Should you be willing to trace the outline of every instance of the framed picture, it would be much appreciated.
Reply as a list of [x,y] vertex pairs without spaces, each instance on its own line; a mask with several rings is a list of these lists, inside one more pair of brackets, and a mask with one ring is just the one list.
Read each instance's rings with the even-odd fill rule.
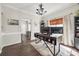
[[11,19],[8,20],[8,25],[19,25],[19,20]]

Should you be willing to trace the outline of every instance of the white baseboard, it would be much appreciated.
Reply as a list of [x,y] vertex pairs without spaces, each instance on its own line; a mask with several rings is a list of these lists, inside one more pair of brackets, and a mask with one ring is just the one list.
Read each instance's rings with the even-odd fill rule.
[[18,42],[6,44],[4,44],[2,48],[6,46],[8,46],[16,44],[21,43],[19,40]]

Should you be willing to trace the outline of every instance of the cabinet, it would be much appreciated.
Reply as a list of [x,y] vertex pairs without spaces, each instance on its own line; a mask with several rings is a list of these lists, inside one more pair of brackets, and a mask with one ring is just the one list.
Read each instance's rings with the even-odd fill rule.
[[75,35],[74,40],[74,44],[77,49],[79,49],[79,16],[77,17],[75,17],[74,20],[75,24],[74,22],[75,29],[74,33]]
[[43,33],[43,28],[44,30],[45,24],[43,20],[42,20],[40,23],[40,32]]

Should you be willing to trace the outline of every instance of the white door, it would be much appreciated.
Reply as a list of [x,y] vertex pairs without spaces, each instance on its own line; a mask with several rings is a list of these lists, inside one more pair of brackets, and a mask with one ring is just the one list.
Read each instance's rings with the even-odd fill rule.
[[21,20],[20,22],[20,26],[21,36],[21,40],[24,45],[26,44],[26,39],[27,41],[26,36],[27,33],[26,33],[28,30],[28,25],[27,21],[25,21]]

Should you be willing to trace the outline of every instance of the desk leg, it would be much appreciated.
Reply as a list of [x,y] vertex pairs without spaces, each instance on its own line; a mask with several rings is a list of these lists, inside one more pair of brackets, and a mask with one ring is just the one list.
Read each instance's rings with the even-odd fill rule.
[[55,44],[54,47],[54,54],[53,54],[55,57]]
[[44,42],[45,44],[49,50],[52,54],[53,56],[54,54],[53,53],[45,41]]

